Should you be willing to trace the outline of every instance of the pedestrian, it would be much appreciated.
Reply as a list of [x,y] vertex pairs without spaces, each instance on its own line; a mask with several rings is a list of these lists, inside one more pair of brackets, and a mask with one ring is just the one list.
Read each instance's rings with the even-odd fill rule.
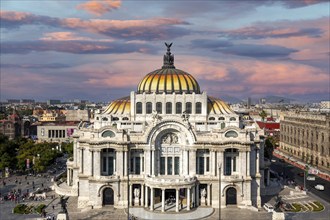
[[52,207],[53,211],[55,207],[53,204]]

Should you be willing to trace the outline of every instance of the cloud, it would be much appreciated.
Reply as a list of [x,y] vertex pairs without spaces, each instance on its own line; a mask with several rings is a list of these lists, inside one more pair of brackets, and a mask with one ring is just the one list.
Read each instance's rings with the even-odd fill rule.
[[234,44],[229,41],[225,40],[217,40],[201,39],[191,40],[191,47],[194,48],[203,48],[212,49],[224,47],[228,47],[233,45]]
[[242,56],[257,58],[269,58],[286,57],[290,55],[291,53],[298,52],[298,50],[288,48],[280,46],[272,45],[266,45],[246,44],[239,44],[224,48],[214,50],[217,51],[227,54]]
[[121,5],[121,1],[101,0],[93,0],[85,3],[79,4],[77,7],[77,9],[84,10],[92,14],[100,16],[115,9],[118,9]]
[[[286,0],[281,0],[282,3],[285,7],[290,8],[296,8],[303,7],[316,4],[323,3],[327,3],[330,1],[326,0],[288,0],[290,1]],[[278,0],[273,0],[273,2],[275,2]]]
[[265,27],[258,25],[254,26],[246,27],[234,30],[224,31],[220,32],[220,37],[226,37],[230,39],[251,39],[274,38],[285,38],[301,36],[305,36],[314,38],[319,37],[321,36],[323,32],[321,29],[317,28],[307,28],[285,27]]
[[153,53],[156,49],[150,45],[129,43],[107,42],[78,41],[23,41],[19,42],[2,42],[1,49],[2,54],[26,54],[35,51],[41,52],[52,51],[77,54],[104,54],[127,53],[137,52],[144,53]]
[[191,31],[182,27],[176,25],[188,25],[189,23],[180,19],[172,18],[153,18],[145,20],[118,20],[92,19],[84,20],[77,18],[66,18],[62,19],[45,16],[40,16],[29,13],[6,11],[2,11],[0,15],[1,23],[1,28],[16,28],[25,25],[43,25],[60,28],[65,28],[71,30],[83,30],[92,33],[101,34],[112,38],[132,40],[144,40],[148,41],[153,40],[158,40],[171,39],[184,36],[192,32]]
[[71,67],[71,65],[59,63],[50,63],[46,64],[1,64],[1,68],[13,68],[30,69],[58,69],[67,68]]
[[80,37],[75,34],[76,33],[68,32],[53,32],[49,33],[45,33],[44,36],[45,37],[40,38],[40,40],[44,40],[61,41],[81,40],[80,41],[90,40],[90,38],[84,37]]

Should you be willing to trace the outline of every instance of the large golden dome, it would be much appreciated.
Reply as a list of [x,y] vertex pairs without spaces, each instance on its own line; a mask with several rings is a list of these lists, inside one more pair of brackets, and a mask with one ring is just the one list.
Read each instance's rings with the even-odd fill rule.
[[170,49],[171,44],[166,44],[167,48],[167,52],[164,56],[164,64],[162,68],[149,73],[143,78],[139,84],[137,93],[141,94],[142,93],[154,93],[159,94],[164,92],[168,94],[174,93],[181,94],[184,92],[188,94],[195,93],[200,95],[200,88],[198,83],[193,76],[188,73],[181,70],[175,68],[174,63],[174,55],[171,54]]

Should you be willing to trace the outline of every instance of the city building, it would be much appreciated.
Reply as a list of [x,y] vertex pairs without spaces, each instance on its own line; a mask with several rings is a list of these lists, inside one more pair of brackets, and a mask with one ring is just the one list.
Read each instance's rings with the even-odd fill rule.
[[312,112],[283,112],[281,116],[280,125],[281,134],[280,135],[280,150],[286,153],[291,156],[298,158],[306,163],[324,170],[330,171],[330,114],[324,114]]
[[37,138],[39,142],[44,142],[42,141],[49,142],[65,142],[72,141],[72,135],[74,131],[78,127],[78,123],[44,123],[46,124],[41,124],[37,126]]
[[14,113],[10,115],[9,115],[7,119],[0,120],[0,134],[2,134],[6,136],[8,136],[9,140],[11,140],[21,135],[21,130],[22,122],[20,117],[14,112]]
[[204,206],[217,208],[231,205],[256,210],[261,207],[261,201],[260,188],[264,187],[263,172],[263,147],[264,143],[262,130],[256,125],[249,128],[240,128],[239,116],[230,109],[227,104],[220,99],[208,96],[206,91],[201,91],[198,83],[194,77],[187,72],[174,68],[174,57],[170,51],[171,43],[167,48],[162,68],[149,73],[138,84],[137,91],[132,91],[129,96],[111,102],[104,111],[96,113],[92,124],[81,123],[73,134],[74,144],[74,155],[73,160],[67,160],[67,186],[62,188],[55,184],[56,193],[67,195],[78,196],[78,208],[100,208],[105,205],[113,205],[117,208],[124,208],[129,205],[144,207],[152,211],[158,210],[164,213],[166,204],[172,203],[177,213],[183,210],[188,211],[195,207]]
[[89,121],[90,119],[90,111],[88,110],[81,110],[77,109],[79,110],[64,110],[63,113],[65,115],[66,121]]

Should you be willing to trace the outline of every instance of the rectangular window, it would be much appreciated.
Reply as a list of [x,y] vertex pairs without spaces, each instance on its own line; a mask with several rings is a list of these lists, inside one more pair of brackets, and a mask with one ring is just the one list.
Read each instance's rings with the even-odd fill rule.
[[206,157],[206,172],[209,172],[209,167],[210,169],[209,164],[210,166],[209,161],[209,157]]
[[167,175],[172,175],[172,157],[167,157]]
[[167,102],[166,105],[166,114],[172,114],[172,103],[171,102]]
[[140,170],[141,163],[141,158],[140,157],[136,157],[135,160],[135,174],[140,174],[140,173],[141,168]]
[[152,103],[151,102],[147,102],[146,105],[146,112],[147,114],[151,114],[152,112]]
[[142,103],[141,102],[137,102],[136,105],[136,114],[142,114]]
[[114,171],[114,165],[113,167],[114,163],[114,158],[112,157],[108,157],[108,175],[113,175]]
[[199,174],[203,175],[204,173],[205,164],[204,163],[204,157],[198,157],[198,174]]
[[192,112],[192,103],[191,102],[187,102],[186,105],[186,110],[185,110],[187,114],[191,114]]
[[142,162],[141,160],[142,164],[142,172],[144,172],[144,157],[142,157]]
[[174,161],[175,165],[175,175],[179,175],[179,174],[180,170],[179,172],[180,168],[180,158],[179,157],[175,157],[175,163]]
[[156,109],[157,113],[162,114],[162,103],[161,102],[157,102],[156,105]]
[[160,173],[161,175],[165,175],[165,157],[161,157],[160,160]]
[[105,157],[103,157],[103,172],[106,172],[107,166],[107,158]]
[[225,175],[231,175],[231,157],[226,157],[225,162]]
[[182,103],[178,102],[176,104],[176,114],[182,114]]
[[233,172],[234,172],[238,171],[236,169],[236,157],[233,157]]
[[130,160],[130,170],[129,168],[131,174],[132,173],[134,172],[134,159],[133,156]]
[[202,112],[202,106],[201,102],[197,102],[196,105],[196,114],[201,114]]

